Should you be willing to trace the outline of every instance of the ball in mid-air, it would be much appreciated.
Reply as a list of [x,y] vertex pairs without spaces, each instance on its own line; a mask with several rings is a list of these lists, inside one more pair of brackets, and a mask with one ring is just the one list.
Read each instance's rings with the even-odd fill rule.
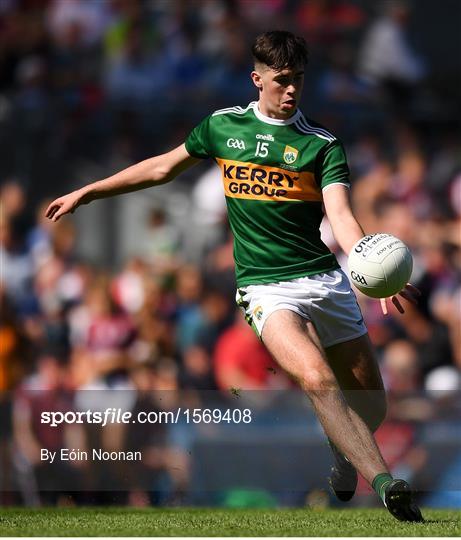
[[352,282],[363,294],[375,298],[387,298],[401,291],[409,281],[413,267],[413,261],[411,253],[407,246],[399,239],[392,235],[383,233],[379,233],[366,236],[359,240],[352,248],[348,258],[349,275]]

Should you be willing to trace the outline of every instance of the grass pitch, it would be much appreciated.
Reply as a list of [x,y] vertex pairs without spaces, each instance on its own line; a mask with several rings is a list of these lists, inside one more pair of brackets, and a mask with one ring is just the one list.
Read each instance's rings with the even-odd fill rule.
[[0,536],[226,536],[459,536],[461,532],[460,512],[443,510],[424,510],[426,523],[420,524],[400,523],[383,509],[323,510],[298,509],[294,510],[237,510],[215,509],[160,509],[94,508],[56,509],[0,509]]

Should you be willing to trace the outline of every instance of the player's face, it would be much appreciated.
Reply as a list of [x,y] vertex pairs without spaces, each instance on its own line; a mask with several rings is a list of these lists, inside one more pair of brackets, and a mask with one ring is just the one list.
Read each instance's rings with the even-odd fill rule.
[[302,92],[304,80],[304,67],[286,68],[280,71],[276,71],[266,66],[257,66],[257,68],[251,75],[254,83],[258,88],[260,92],[260,108],[262,113],[271,117],[284,119],[289,117],[296,111]]

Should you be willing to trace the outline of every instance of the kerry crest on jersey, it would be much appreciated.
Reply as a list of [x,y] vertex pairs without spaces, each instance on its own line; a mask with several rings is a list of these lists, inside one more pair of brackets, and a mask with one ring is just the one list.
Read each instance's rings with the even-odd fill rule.
[[295,162],[298,156],[298,150],[295,148],[291,146],[287,145],[285,148],[284,154],[283,155],[284,162],[291,165]]

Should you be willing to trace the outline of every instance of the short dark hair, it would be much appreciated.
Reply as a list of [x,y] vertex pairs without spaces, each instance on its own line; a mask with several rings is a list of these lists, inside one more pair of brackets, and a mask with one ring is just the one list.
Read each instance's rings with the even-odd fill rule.
[[306,42],[303,37],[296,36],[289,31],[269,31],[262,34],[258,35],[252,47],[252,52],[255,62],[264,64],[276,71],[280,71],[286,68],[292,68],[299,65],[306,65],[308,58],[308,51]]

